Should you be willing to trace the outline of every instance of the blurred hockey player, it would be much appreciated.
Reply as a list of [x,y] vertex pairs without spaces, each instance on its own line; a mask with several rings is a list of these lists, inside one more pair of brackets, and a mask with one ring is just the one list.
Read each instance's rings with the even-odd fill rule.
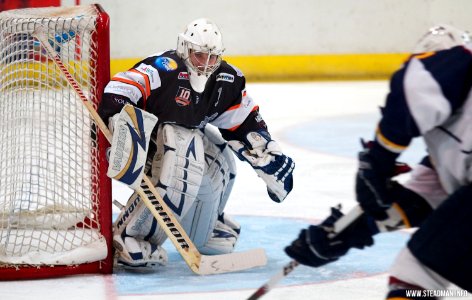
[[[390,272],[388,299],[417,299],[406,293],[414,290],[423,295],[422,290],[446,290],[452,283],[470,292],[472,288],[470,273],[472,265],[472,235],[470,229],[472,225],[472,144],[472,50],[469,33],[447,25],[440,25],[432,28],[420,40],[414,54],[391,78],[390,89],[373,142],[369,143],[359,155],[359,168],[356,178],[356,190],[357,200],[365,213],[334,238],[329,238],[335,223],[343,214],[333,207],[331,216],[319,225],[303,230],[297,239],[286,249],[287,254],[301,263],[317,267],[336,260],[347,253],[350,248],[363,248],[373,244],[372,236],[380,231],[412,227],[418,228],[404,249],[400,252]],[[392,179],[396,172],[397,158],[413,139],[421,135],[427,146],[429,155],[414,169],[409,180],[402,185]],[[420,299],[437,299],[433,296]]]
[[[149,56],[127,71],[116,74],[106,87],[98,112],[104,120],[110,120],[109,126],[113,128],[113,137],[108,175],[132,187],[140,185],[143,168],[166,203],[171,209],[201,253],[208,255],[232,253],[240,232],[239,224],[223,212],[230,195],[236,175],[235,153],[239,159],[249,163],[266,184],[269,197],[276,202],[282,202],[292,189],[294,163],[271,137],[266,124],[259,113],[259,108],[246,90],[243,72],[222,59],[223,50],[222,35],[217,25],[206,19],[197,19],[189,24],[183,33],[178,35],[177,48]],[[130,266],[144,266],[165,264],[166,254],[161,246],[167,236],[141,200],[134,193],[114,224],[114,241],[119,263]]]

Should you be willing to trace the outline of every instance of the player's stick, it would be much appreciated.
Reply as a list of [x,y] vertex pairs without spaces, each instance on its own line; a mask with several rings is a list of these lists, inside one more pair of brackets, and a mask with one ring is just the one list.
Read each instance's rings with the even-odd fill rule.
[[[279,281],[292,272],[299,264],[296,260],[291,260],[280,272],[275,275],[248,298],[248,300],[255,300],[260,298],[273,288]],[[363,214],[362,208],[358,205],[335,222],[333,232],[328,235],[329,238],[334,238]],[[379,231],[387,231],[399,229],[402,222],[398,223],[390,223],[388,219],[384,221],[375,221]],[[407,164],[399,162],[396,162],[394,172],[394,176],[406,173],[411,171],[411,167]],[[397,214],[402,210],[397,208],[398,204],[394,203],[387,211],[387,213],[390,217],[398,215],[392,219],[402,220],[403,218]],[[362,141],[363,147],[367,145]]]
[[[291,260],[288,264],[284,266],[282,270],[269,279],[266,283],[256,290],[247,300],[255,300],[260,298],[267,293],[276,286],[277,283],[293,271],[299,264],[296,260]],[[363,212],[360,206],[356,206],[348,213],[335,222],[334,227],[334,232],[329,235],[330,238],[333,238],[340,233],[354,221],[361,216]]]
[[[238,271],[267,264],[267,258],[263,249],[255,249],[243,252],[208,256],[201,254],[195,246],[169,208],[156,190],[148,177],[144,174],[142,185],[136,189],[136,191],[158,222],[192,271],[200,275],[224,273]],[[38,24],[32,35],[37,38],[49,56],[53,61],[69,84],[74,90],[89,112],[95,122],[108,141],[110,142],[112,138],[112,134],[81,89],[78,83],[61,61],[59,54],[55,51],[49,43],[47,33],[42,25]]]
[[290,262],[283,267],[284,268],[272,277],[262,286],[255,291],[247,300],[255,300],[260,298],[266,294],[273,288],[275,287],[277,283],[293,271],[299,264],[296,260],[291,260]]

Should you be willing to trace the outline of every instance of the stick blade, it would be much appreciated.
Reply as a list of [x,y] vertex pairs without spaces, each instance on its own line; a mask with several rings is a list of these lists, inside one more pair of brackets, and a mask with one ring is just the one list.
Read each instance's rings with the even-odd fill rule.
[[267,257],[263,248],[257,248],[257,249],[247,250],[249,251],[240,252],[218,255],[202,255],[201,258],[199,267],[198,274],[203,275],[226,273],[235,272],[252,268],[267,265]]

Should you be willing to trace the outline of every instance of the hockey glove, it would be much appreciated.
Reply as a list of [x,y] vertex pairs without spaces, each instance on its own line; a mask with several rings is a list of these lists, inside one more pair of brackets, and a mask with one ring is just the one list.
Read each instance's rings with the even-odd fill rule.
[[385,220],[388,216],[386,211],[391,205],[393,200],[388,191],[392,183],[391,179],[395,174],[395,161],[398,155],[383,148],[380,144],[373,142],[368,145],[363,142],[364,150],[359,153],[359,166],[356,178],[356,185],[355,187],[357,200],[364,211],[378,220]]
[[292,174],[295,164],[291,158],[283,154],[279,146],[270,136],[268,132],[262,131],[248,133],[244,142],[233,140],[229,141],[228,144],[241,161],[247,161],[266,184],[268,193],[271,199],[276,202],[282,202],[293,188],[293,179]]
[[347,253],[349,249],[354,248],[362,249],[367,246],[371,246],[374,242],[372,236],[378,232],[377,228],[372,217],[367,216],[364,214],[356,220],[334,238],[329,237],[333,233],[335,222],[343,216],[342,212],[336,208],[331,208],[331,215],[319,225],[311,226],[301,231],[298,238],[289,246],[284,249],[287,255],[302,264],[314,267],[319,267],[334,261]]

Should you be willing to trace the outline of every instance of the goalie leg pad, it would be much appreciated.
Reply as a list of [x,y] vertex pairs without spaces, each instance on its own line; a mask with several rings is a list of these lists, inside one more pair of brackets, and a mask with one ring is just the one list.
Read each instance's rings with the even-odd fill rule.
[[[204,169],[204,156],[202,134],[199,130],[193,130],[174,125],[164,125],[159,128],[156,144],[156,151],[153,156],[152,164],[150,170],[151,180],[166,203],[173,211],[179,221],[194,207],[196,207],[195,199],[202,181]],[[163,249],[160,247],[167,237],[163,229],[158,225],[157,221],[137,195],[133,194],[114,225],[114,242],[118,256],[118,261],[124,264],[134,266],[140,266],[152,264],[162,264],[166,257],[163,253]]]
[[[227,202],[231,193],[237,173],[237,169],[233,151],[231,149],[221,135],[218,130],[211,126],[207,125],[204,132],[206,139],[204,140],[206,145],[205,150],[209,157],[214,157],[212,167],[210,172],[214,175],[209,175],[212,179],[213,182],[218,182],[220,177],[217,176],[219,171],[223,176],[223,172],[229,173],[228,182],[223,182],[221,183],[226,184],[218,210],[218,214],[222,215]],[[224,161],[227,166],[223,168],[218,165],[218,160]],[[212,144],[216,145],[215,149],[211,144]]]
[[[183,216],[186,215],[193,205],[200,187],[204,170],[204,155],[202,133],[198,130],[187,129],[176,125],[164,124],[159,127],[156,140],[152,142],[156,147],[156,151],[154,152],[150,169],[148,173],[152,182],[165,202],[173,212],[176,218],[181,221]],[[129,225],[127,225],[126,233],[131,236],[142,240],[146,239],[156,244],[161,245],[166,238],[165,232],[159,225],[148,209],[144,205],[140,205],[135,211]]]
[[208,127],[205,131],[204,143],[205,151],[205,171],[200,189],[194,206],[185,217],[183,221],[183,225],[188,231],[190,237],[193,241],[200,252],[208,255],[229,253],[233,251],[237,240],[239,236],[240,226],[235,221],[231,221],[226,216],[227,224],[225,224],[225,218],[223,211],[229,197],[234,181],[236,174],[236,166],[233,155],[226,143],[217,132]]
[[[151,180],[156,187],[159,193],[179,221],[193,207],[202,179],[204,166],[202,135],[200,131],[188,129],[174,125],[164,125],[159,128],[157,136],[156,147],[151,166],[147,173],[151,175]],[[148,242],[152,245],[162,246],[167,236],[154,217],[137,195],[133,194],[123,211],[118,218],[114,226],[114,236],[117,236],[118,243],[126,246],[135,244],[131,242],[127,244],[126,240],[136,239],[138,244],[142,241]],[[119,242],[121,238],[125,243]]]
[[202,181],[205,165],[203,139],[203,135],[200,130],[190,129],[171,124],[165,124],[159,128],[157,139],[157,150],[153,159],[151,171],[151,180],[166,203],[173,211],[179,221],[185,216],[193,204],[200,188]]
[[159,229],[155,219],[135,192],[130,198],[113,225],[113,244],[116,251],[115,254],[118,263],[128,266],[135,267],[144,267],[161,265],[165,265],[167,261],[167,255],[165,251],[161,246],[167,237],[164,231]]

